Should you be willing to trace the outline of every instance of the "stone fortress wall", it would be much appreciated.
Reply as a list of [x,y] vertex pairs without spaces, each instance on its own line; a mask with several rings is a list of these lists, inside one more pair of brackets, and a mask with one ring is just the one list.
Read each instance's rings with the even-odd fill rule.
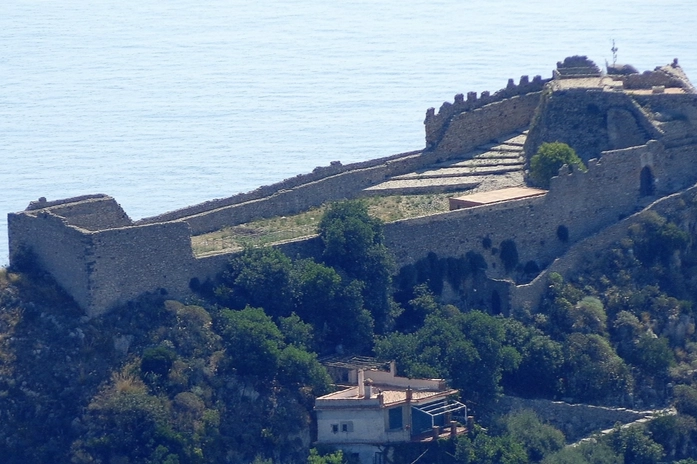
[[[92,317],[147,292],[159,292],[178,299],[189,295],[191,279],[205,280],[220,271],[231,255],[225,254],[194,258],[189,237],[265,217],[292,214],[329,201],[361,196],[362,190],[396,175],[407,173],[446,159],[461,157],[477,146],[529,125],[537,116],[547,81],[537,77],[531,82],[524,76],[517,87],[510,80],[508,88],[491,96],[484,92],[478,100],[475,93],[455,96],[455,103],[445,103],[437,114],[430,108],[425,119],[427,149],[345,166],[337,162],[304,175],[226,199],[216,200],[133,223],[113,199],[99,194],[53,202],[35,201],[23,212],[9,214],[10,258],[13,265],[29,254],[64,287]],[[616,103],[615,108],[631,114],[630,130],[639,127],[642,145],[609,150],[590,162],[588,172],[561,172],[545,196],[461,210],[387,224],[384,234],[400,265],[413,263],[433,251],[443,257],[458,257],[471,250],[481,253],[488,262],[487,276],[501,280],[507,276],[495,251],[503,240],[514,240],[522,263],[534,260],[542,269],[567,251],[573,244],[637,211],[642,205],[642,170],[649,168],[655,195],[667,195],[697,182],[697,170],[693,169],[697,148],[687,137],[674,137],[669,147],[648,138],[661,138],[668,130],[678,134],[680,125],[693,117],[694,95],[665,95],[660,95],[668,127],[653,123],[645,109],[633,107],[634,101]],[[281,245],[290,254],[315,255],[319,247],[317,238]],[[576,114],[578,120],[590,119],[597,110],[589,104]],[[556,229],[563,224],[570,233],[567,241],[559,240]],[[573,98],[565,106],[579,104]],[[485,237],[494,245],[485,247]],[[678,107],[672,115],[666,110]]]
[[[186,220],[195,236],[262,218],[295,214],[329,201],[360,196],[365,189],[395,176],[405,174],[453,157],[463,155],[480,145],[529,125],[540,98],[540,92],[545,82],[538,76],[530,83],[527,76],[522,76],[518,87],[510,80],[507,88],[492,95],[485,92],[478,100],[475,92],[469,92],[466,102],[461,94],[455,95],[455,103],[445,102],[437,115],[432,108],[427,111],[426,121],[427,141],[431,140],[436,149],[410,152],[344,166],[337,160],[327,167],[316,167],[311,174],[300,175],[269,186],[264,186],[251,192],[211,201],[138,221],[137,225],[177,220]],[[441,135],[442,143],[436,138],[435,132]],[[448,117],[455,120],[450,123]]]
[[[504,277],[497,269],[498,260],[482,242],[488,237],[495,248],[504,240],[512,239],[516,242],[521,262],[537,260],[540,267],[546,267],[552,260],[565,252],[569,245],[637,211],[640,206],[640,178],[642,169],[648,165],[656,179],[656,195],[662,196],[697,181],[697,173],[690,171],[690,165],[697,155],[697,145],[666,150],[659,142],[652,141],[647,144],[631,148],[604,152],[599,160],[590,160],[587,172],[563,172],[552,180],[548,194],[534,198],[509,201],[459,210],[386,224],[385,231],[388,246],[395,254],[398,264],[403,265],[421,258],[431,251],[442,256],[459,256],[471,250],[481,253],[487,258],[490,275]],[[563,224],[569,231],[568,242],[562,242],[557,236],[557,228]],[[428,236],[438,237],[438,240],[422,240]]]
[[[655,175],[656,196],[666,195],[697,182],[697,172],[689,166],[697,159],[697,144],[666,150],[659,142],[651,141],[647,145],[605,152],[599,160],[590,160],[587,173],[565,171],[552,180],[549,192],[543,196],[451,211],[447,213],[386,224],[385,229],[386,244],[394,253],[399,265],[410,264],[433,252],[442,257],[459,257],[470,251],[480,253],[487,262],[487,277],[494,279],[505,279],[507,275],[497,250],[505,239],[515,242],[521,265],[533,260],[541,269],[546,268],[581,240],[640,210],[646,202],[641,196],[641,171],[647,166]],[[542,283],[533,290],[523,288],[516,294],[510,289],[511,305],[518,306],[532,302],[545,289]],[[568,229],[568,239],[562,242],[557,232],[560,225]],[[490,293],[482,300],[472,300],[476,303],[490,306]],[[501,295],[504,302],[502,309],[508,310],[507,298]],[[437,240],[424,240],[424,237],[438,237]],[[501,285],[494,289],[501,294]]]
[[600,253],[617,243],[627,235],[630,225],[642,222],[646,216],[653,212],[663,216],[669,215],[691,203],[697,198],[697,185],[659,199],[640,211],[616,223],[611,225],[571,246],[569,250],[560,257],[556,259],[547,267],[530,283],[509,288],[510,294],[509,306],[513,308],[522,308],[527,305],[533,307],[538,304],[548,284],[548,275],[554,272],[566,277],[572,277],[575,272],[580,272],[585,262],[591,262]]

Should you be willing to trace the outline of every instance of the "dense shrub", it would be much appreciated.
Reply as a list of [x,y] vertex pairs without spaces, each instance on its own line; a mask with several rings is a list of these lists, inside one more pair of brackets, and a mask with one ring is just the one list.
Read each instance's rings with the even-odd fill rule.
[[551,143],[543,143],[536,154],[530,159],[530,177],[534,184],[543,188],[549,188],[551,178],[557,175],[560,168],[565,164],[572,168],[585,172],[586,168],[582,161],[571,147],[565,143],[557,142]]
[[506,430],[512,437],[523,445],[531,462],[538,462],[547,456],[562,449],[565,444],[565,438],[563,433],[550,425],[542,423],[534,412],[529,410],[524,410],[509,415],[504,420]]
[[141,371],[144,373],[153,373],[162,376],[166,376],[171,368],[176,358],[176,353],[170,349],[162,346],[154,348],[149,348],[144,350],[141,362]]
[[675,402],[675,407],[679,413],[688,415],[697,418],[697,389],[687,385],[679,385],[674,388]]

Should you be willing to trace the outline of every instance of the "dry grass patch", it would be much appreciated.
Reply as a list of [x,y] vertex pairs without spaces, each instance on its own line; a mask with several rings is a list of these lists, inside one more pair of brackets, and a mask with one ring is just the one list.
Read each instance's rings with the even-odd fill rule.
[[[246,247],[261,246],[304,237],[316,234],[317,226],[329,204],[325,204],[320,207],[292,216],[283,216],[255,221],[224,229],[207,234],[192,237],[193,252],[198,256],[225,251],[241,250]],[[461,192],[415,195],[374,196],[362,199],[366,204],[371,215],[387,222],[445,212],[449,209],[448,198],[459,195]]]

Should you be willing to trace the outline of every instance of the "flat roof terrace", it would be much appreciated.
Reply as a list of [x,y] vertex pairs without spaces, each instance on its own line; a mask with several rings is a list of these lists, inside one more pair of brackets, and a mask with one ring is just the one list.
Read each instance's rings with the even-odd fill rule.
[[[407,387],[398,387],[391,385],[373,384],[371,388],[372,393],[369,399],[376,400],[378,394],[382,394],[382,403],[377,403],[387,406],[395,405],[401,403],[407,402]],[[316,399],[321,406],[331,406],[333,401],[342,400],[348,400],[355,401],[359,404],[367,399],[357,385],[349,388],[325,395]],[[417,404],[423,401],[438,397],[447,397],[458,393],[456,389],[436,390],[422,390],[414,389],[412,393],[412,402]],[[344,406],[348,403],[340,403]]]
[[509,188],[475,193],[470,195],[466,195],[455,197],[449,199],[449,206],[451,211],[466,208],[513,200],[536,197],[546,194],[546,190],[524,187],[511,187]]

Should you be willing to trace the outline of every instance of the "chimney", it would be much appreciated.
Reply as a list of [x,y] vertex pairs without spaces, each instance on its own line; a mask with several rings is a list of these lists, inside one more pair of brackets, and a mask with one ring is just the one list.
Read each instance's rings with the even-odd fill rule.
[[413,392],[410,386],[408,386],[406,390],[406,402],[409,403],[412,401],[413,396]]
[[358,387],[358,397],[364,397],[365,393],[365,385],[364,387],[365,382],[364,371],[363,369],[359,369],[358,372],[358,381],[357,379]]
[[364,391],[364,399],[370,399],[372,394],[372,381],[371,379],[367,379],[365,380]]
[[390,362],[390,373],[394,378],[396,375],[396,362],[397,361],[393,360],[391,361]]

